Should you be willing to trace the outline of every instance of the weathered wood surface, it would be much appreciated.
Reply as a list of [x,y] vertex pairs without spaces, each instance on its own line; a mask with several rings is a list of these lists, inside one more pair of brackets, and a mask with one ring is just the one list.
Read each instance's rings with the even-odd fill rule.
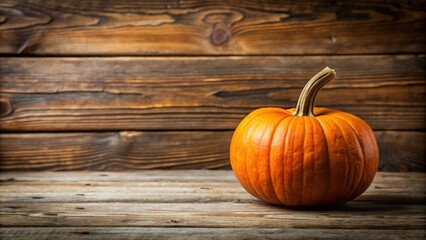
[[[235,177],[228,171],[218,170],[214,171],[188,170],[183,171],[179,170],[151,170],[142,172],[135,171],[123,173],[119,172],[30,172],[23,173],[15,172],[1,172],[0,177],[0,182],[2,186],[0,190],[1,202],[9,202],[18,201],[24,203],[75,203],[122,202],[133,203],[137,202],[152,203],[171,203],[175,202],[186,203],[208,203],[222,201],[245,203],[257,202],[257,200],[243,190],[240,185],[235,183]],[[424,202],[426,195],[423,179],[425,173],[390,173],[380,172],[371,186],[365,193],[353,201],[360,202],[368,202],[375,201],[390,204],[420,204]],[[407,196],[407,191],[411,192]]]
[[25,236],[53,238],[58,237],[71,238],[104,239],[133,237],[169,237],[177,234],[189,234],[194,239],[209,237],[228,237],[232,239],[268,237],[278,239],[285,237],[292,239],[307,239],[315,236],[321,239],[340,237],[344,234],[355,240],[361,236],[365,239],[422,239],[426,233],[426,210],[424,202],[426,195],[426,173],[378,173],[371,187],[361,196],[352,202],[337,207],[299,209],[278,207],[263,203],[246,193],[235,179],[231,171],[198,171],[96,172],[4,172],[0,174],[0,236],[4,239],[21,239]]
[[[316,104],[353,113],[367,121],[376,131],[381,154],[380,171],[425,171],[426,87],[426,43],[426,5],[421,1],[397,2],[370,1],[366,2],[336,1],[216,1],[163,1],[159,2],[135,1],[125,2],[65,0],[2,0],[0,6],[0,74],[0,170],[111,170],[221,168],[229,169],[228,150],[231,132],[242,118],[253,109],[266,106],[293,107],[304,84],[318,70],[327,65],[337,70],[339,77],[321,92]],[[40,131],[51,133],[32,134]]]
[[[52,170],[109,170],[117,171],[149,169],[197,169],[202,168],[206,169],[229,168],[229,146],[233,131],[124,131],[122,132],[94,132],[72,133],[52,133],[0,134],[0,170]],[[422,132],[400,131],[375,131],[379,146],[380,156],[379,170],[384,171],[426,171],[425,158],[426,133]]]
[[383,132],[376,131],[375,133],[379,146],[380,157],[379,170],[390,171],[426,171],[426,132],[412,132],[390,131],[381,131]]
[[185,168],[218,168],[229,167],[229,146],[232,132],[228,131],[222,132],[207,132],[188,131],[176,132],[163,131],[155,132],[142,132],[66,133],[24,134],[0,134],[0,170],[77,170],[81,169],[94,170],[131,170],[159,168],[168,168],[172,169]]
[[58,0],[49,1],[31,0],[3,0],[0,7],[0,53],[19,54],[67,54],[88,55],[117,54],[122,55],[183,54],[187,55],[228,54],[238,55],[245,54],[354,54],[377,53],[403,53],[424,52],[426,37],[422,32],[426,29],[425,4],[421,1],[405,1],[385,2],[376,0],[365,2],[341,1],[253,1],[246,2],[236,1],[173,1],[149,2],[143,1],[107,2],[99,0],[90,2]]
[[25,240],[30,238],[39,239],[59,239],[63,240],[78,239],[98,239],[102,240],[107,239],[172,239],[177,240],[234,239],[284,239],[288,240],[337,239],[343,236],[348,240],[370,239],[379,240],[398,240],[403,239],[420,240],[424,240],[424,230],[394,230],[372,229],[357,229],[355,233],[353,229],[295,229],[291,228],[281,229],[277,228],[273,229],[269,229],[262,228],[258,229],[248,228],[189,228],[181,227],[177,228],[135,227],[66,227],[57,227],[53,228],[39,227],[11,227],[9,228],[1,228],[0,233],[2,239]]
[[135,130],[234,129],[240,120],[251,111],[258,107],[273,106],[287,108],[294,107],[302,88],[309,78],[324,66],[328,65],[336,69],[338,77],[326,87],[318,96],[317,105],[337,109],[355,114],[367,121],[374,129],[387,130],[414,130],[425,129],[426,108],[425,89],[426,62],[424,56],[408,55],[382,56],[274,57],[159,57],[139,58],[135,57],[99,58],[0,58],[0,129],[7,131]]
[[329,211],[325,210],[316,212],[308,211],[297,211],[291,210],[285,211],[277,207],[266,206],[262,203],[230,203],[226,202],[210,203],[143,203],[139,202],[133,203],[118,203],[114,202],[100,203],[19,203],[15,201],[12,203],[1,203],[1,213],[0,226],[47,226],[51,227],[60,226],[75,226],[79,227],[90,226],[135,226],[148,227],[152,226],[169,227],[237,227],[282,228],[324,228],[365,229],[412,229],[417,230],[426,228],[425,205],[410,205],[355,202]]

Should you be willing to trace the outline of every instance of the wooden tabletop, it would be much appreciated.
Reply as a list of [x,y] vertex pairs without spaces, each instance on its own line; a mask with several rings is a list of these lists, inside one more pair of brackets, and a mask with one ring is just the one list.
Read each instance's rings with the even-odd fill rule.
[[1,187],[0,192],[0,239],[129,239],[144,238],[203,239],[209,238],[220,239],[259,238],[286,239],[328,239],[332,238],[359,239],[424,239],[426,235],[426,213],[425,209],[426,189],[426,173],[378,173],[371,187],[361,196],[355,200],[341,206],[317,208],[304,208],[300,209],[274,206],[261,202],[247,193],[239,184],[231,171],[215,171],[193,170],[189,171],[94,172],[4,172],[0,174]]

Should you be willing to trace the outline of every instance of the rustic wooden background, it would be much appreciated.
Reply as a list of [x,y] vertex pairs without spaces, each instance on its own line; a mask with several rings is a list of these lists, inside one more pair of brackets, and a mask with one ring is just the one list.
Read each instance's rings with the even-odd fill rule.
[[358,115],[369,123],[375,131],[380,147],[381,156],[379,169],[383,171],[425,171],[426,145],[425,123],[426,111],[426,5],[424,1],[299,1],[164,1],[156,1],[2,0],[0,6],[0,170],[105,170],[229,168],[228,152],[231,135],[238,122],[253,109],[264,106],[293,107],[304,84],[312,75],[327,65],[336,69],[339,76],[320,93],[317,105],[338,109]]

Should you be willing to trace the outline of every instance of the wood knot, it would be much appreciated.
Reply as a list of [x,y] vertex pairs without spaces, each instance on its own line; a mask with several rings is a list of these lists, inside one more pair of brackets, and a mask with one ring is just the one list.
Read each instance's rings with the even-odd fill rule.
[[3,117],[9,115],[12,111],[13,109],[9,99],[5,98],[0,98],[0,117]]
[[229,38],[228,32],[223,29],[219,28],[220,29],[215,29],[210,36],[210,40],[213,45],[221,45],[225,43],[226,43]]
[[4,16],[0,16],[0,25],[7,22],[8,18]]

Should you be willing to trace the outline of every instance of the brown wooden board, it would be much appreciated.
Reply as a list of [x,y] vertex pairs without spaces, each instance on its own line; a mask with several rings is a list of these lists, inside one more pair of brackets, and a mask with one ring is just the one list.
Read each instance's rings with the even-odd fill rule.
[[230,131],[220,132],[201,132],[193,131],[171,132],[156,132],[151,131],[147,132],[64,133],[28,134],[0,134],[0,169],[5,170],[116,170],[158,169],[229,168],[229,156],[228,152],[231,135]]
[[344,235],[347,240],[369,239],[380,240],[398,240],[403,239],[420,240],[424,240],[424,230],[395,230],[373,229],[302,229],[288,228],[284,229],[280,228],[197,228],[187,227],[171,228],[149,227],[50,227],[9,227],[5,228],[0,228],[0,236],[3,239],[21,240],[32,239],[65,239],[69,240],[92,239],[97,239],[101,240],[110,239],[121,239],[125,240],[132,239],[163,239],[186,240],[194,240],[213,239],[217,240],[224,239],[232,240],[237,239],[269,239],[306,240],[317,239],[322,240],[337,239]]
[[[76,171],[70,172],[1,172],[0,177],[0,202],[45,203],[85,203],[108,202],[118,202],[169,203],[207,203],[225,201],[235,201],[239,203],[253,203],[259,201],[244,190],[236,181],[234,175],[226,170],[205,171],[199,170],[151,170],[149,171],[115,172],[80,172]],[[423,181],[424,173],[400,173],[400,174],[381,172],[376,177],[370,188],[361,196],[353,201],[366,202],[376,201],[389,204],[422,204],[426,196],[425,185]]]
[[334,108],[355,114],[367,121],[376,130],[414,130],[425,129],[426,105],[425,97],[426,89],[425,85],[426,63],[424,56],[411,55],[346,56],[264,57],[144,57],[86,58],[0,58],[0,129],[4,131],[62,131],[115,130],[192,130],[196,129],[223,130],[233,130],[246,114],[259,107],[273,106],[287,108],[294,107],[301,91],[308,79],[327,65],[337,70],[337,78],[318,94],[317,106]]
[[[274,208],[259,202],[253,203],[218,202],[208,204],[204,203],[130,203],[115,202],[101,203],[16,203],[0,203],[0,226],[46,226],[53,227],[76,226],[80,227],[89,226],[135,226],[148,227],[152,226],[167,227],[249,227],[254,225],[259,228],[336,228],[357,229],[361,228],[372,229],[410,229],[417,230],[426,228],[425,217],[426,206],[422,205],[381,204],[374,202],[354,202],[339,208],[334,212],[321,211],[321,212],[284,210],[279,208]],[[351,216],[347,217],[350,211]]]
[[346,54],[409,53],[425,51],[426,34],[422,34],[426,28],[425,5],[420,1],[405,1],[385,2],[377,0],[364,2],[342,1],[205,1],[141,1],[107,2],[99,0],[89,2],[84,1],[52,0],[48,1],[30,0],[3,0],[0,5],[0,53],[12,54],[77,55],[164,55],[168,54],[191,55],[299,54]]
[[250,195],[242,188],[230,171],[174,171],[95,172],[0,172],[0,236],[4,239],[21,239],[25,236],[36,238],[81,238],[108,239],[169,237],[173,234],[191,234],[192,239],[229,237],[231,239],[251,238],[296,239],[310,239],[314,236],[319,239],[336,238],[347,235],[354,239],[360,236],[366,239],[399,239],[403,238],[422,239],[426,232],[426,223],[424,199],[426,195],[426,173],[378,173],[371,186],[363,195],[345,205],[314,208],[291,208],[274,206],[264,203]]
[[[0,170],[111,170],[115,171],[149,169],[196,169],[201,168],[205,169],[230,168],[229,161],[229,147],[232,131],[125,131],[121,132],[95,132],[73,133],[54,133],[0,134]],[[376,131],[380,152],[380,158],[379,171],[426,171],[426,155],[424,147],[426,143],[426,133],[422,132],[402,131]]]

